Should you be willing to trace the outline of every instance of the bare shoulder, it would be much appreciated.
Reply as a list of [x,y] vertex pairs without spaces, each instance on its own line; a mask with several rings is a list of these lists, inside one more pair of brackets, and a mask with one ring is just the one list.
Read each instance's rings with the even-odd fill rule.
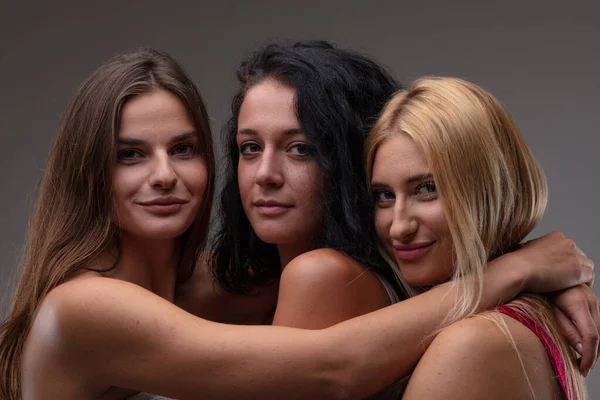
[[22,356],[23,390],[28,393],[40,391],[46,393],[53,393],[57,390],[65,395],[74,397],[81,396],[85,393],[100,393],[107,388],[94,379],[94,372],[101,363],[102,356],[110,356],[110,345],[117,344],[112,348],[117,350],[121,341],[127,342],[122,333],[130,324],[134,323],[136,315],[129,311],[135,309],[123,305],[138,303],[143,306],[145,296],[153,294],[137,286],[117,279],[98,277],[80,277],[57,286],[49,293],[40,304],[25,343]]
[[274,324],[307,328],[323,328],[353,317],[381,308],[389,304],[389,299],[385,289],[377,277],[365,267],[349,256],[333,249],[318,249],[303,254],[295,258],[284,268],[280,281],[278,302],[274,320]]
[[88,344],[96,338],[106,337],[112,333],[111,329],[118,327],[118,332],[130,321],[135,321],[135,312],[136,308],[142,307],[146,301],[158,299],[166,302],[154,294],[138,286],[131,283],[111,278],[97,277],[87,277],[66,282],[53,289],[42,301],[35,317],[28,339],[32,343],[44,343],[45,345],[61,347],[66,343],[70,344],[67,348],[77,351],[78,344]]
[[[47,393],[56,389],[57,396],[48,394],[47,398],[63,398],[57,393],[63,393],[69,384],[73,394],[70,398],[88,398],[101,395],[109,386],[143,388],[147,391],[155,393],[180,393],[193,387],[192,377],[198,383],[198,374],[205,373],[206,355],[214,351],[214,337],[219,337],[226,328],[195,317],[155,294],[137,285],[112,278],[92,277],[65,282],[51,291],[41,304],[25,344],[23,356],[23,369],[24,381],[29,382],[32,389]],[[180,382],[179,389],[175,388],[173,382]],[[58,389],[55,382],[62,382]],[[182,370],[190,371],[187,376]],[[157,376],[165,378],[157,381]]]
[[371,281],[374,276],[368,269],[351,257],[339,251],[332,249],[317,249],[302,254],[294,259],[284,268],[281,280],[286,279],[293,278],[295,282],[306,280],[325,283],[338,283],[351,284],[358,281]]
[[539,398],[560,399],[560,390],[554,376],[550,361],[542,344],[535,334],[519,322],[509,317],[495,313],[490,313],[469,318],[451,325],[443,330],[434,340],[417,366],[409,382],[404,399],[416,399],[420,398],[437,399],[459,398],[464,399],[478,399],[485,395],[488,400],[497,399],[529,399],[533,390]]
[[376,294],[385,292],[383,286],[377,277],[367,268],[351,257],[339,251],[331,249],[317,249],[300,255],[294,259],[285,267],[281,276],[280,291],[289,286],[302,286],[316,290],[354,293],[359,292]]

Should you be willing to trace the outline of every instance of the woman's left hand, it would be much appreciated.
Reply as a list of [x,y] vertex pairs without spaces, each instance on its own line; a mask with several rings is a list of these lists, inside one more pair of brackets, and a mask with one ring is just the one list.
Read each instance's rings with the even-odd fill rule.
[[599,357],[600,321],[600,300],[592,291],[588,285],[584,284],[571,288],[549,294],[549,298],[554,306],[554,312],[569,342],[581,356],[579,363],[580,371],[587,376],[592,368],[597,362]]

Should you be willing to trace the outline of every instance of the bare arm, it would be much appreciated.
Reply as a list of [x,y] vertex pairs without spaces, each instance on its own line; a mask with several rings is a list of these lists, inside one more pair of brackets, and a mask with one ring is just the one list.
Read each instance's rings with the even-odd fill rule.
[[[202,395],[212,398],[238,398],[241,392],[248,398],[281,398],[283,393],[293,393],[299,397],[316,396],[338,396],[336,384],[341,365],[336,358],[328,355],[332,343],[329,335],[275,327],[243,327],[213,323],[197,318],[150,292],[135,285],[113,279],[96,277],[65,283],[50,293],[42,305],[29,336],[24,359],[23,399],[90,398],[113,386],[150,392],[180,399],[195,399]],[[57,373],[67,382],[43,382]],[[64,396],[64,386],[75,386],[72,397]],[[327,362],[316,362],[315,357]]]
[[[410,371],[422,354],[428,342],[422,339],[432,335],[453,305],[453,296],[460,294],[460,287],[446,284],[403,302],[344,322],[325,330],[309,331],[278,327],[244,327],[216,324],[197,318],[155,295],[132,284],[107,278],[92,278],[65,283],[51,292],[42,305],[31,331],[24,357],[24,399],[47,399],[60,397],[61,390],[34,392],[45,372],[62,372],[65,379],[77,380],[82,393],[94,393],[109,386],[131,388],[183,399],[196,398],[201,394],[213,398],[237,398],[241,392],[248,398],[361,398],[374,393]],[[538,284],[521,268],[495,268],[502,263],[493,261],[485,274],[482,308],[489,308],[513,298],[524,288]],[[591,279],[591,270],[573,267],[558,269],[546,289],[569,287]]]
[[[50,372],[64,372],[63,379],[77,380],[77,398],[82,393],[98,393],[111,386],[141,390],[182,399],[197,398],[200,394],[216,398],[234,398],[243,392],[246,397],[279,398],[283,396],[343,398],[350,392],[358,391],[359,395],[372,393],[407,372],[423,351],[418,345],[424,333],[434,331],[450,306],[449,287],[441,287],[416,298],[322,331],[306,331],[277,327],[242,327],[212,323],[195,317],[148,291],[129,283],[107,278],[90,278],[66,283],[52,291],[42,305],[29,337],[24,362],[24,399],[47,399],[59,397],[63,388],[50,385],[42,391],[38,386],[45,383],[38,378]],[[508,285],[504,285],[490,291],[517,294],[520,288],[519,281]]]

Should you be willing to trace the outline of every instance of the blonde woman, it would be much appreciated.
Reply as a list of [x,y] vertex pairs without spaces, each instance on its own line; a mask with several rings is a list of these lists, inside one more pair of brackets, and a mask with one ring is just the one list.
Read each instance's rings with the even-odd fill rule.
[[397,93],[388,104],[371,132],[366,148],[367,168],[375,204],[376,229],[386,255],[397,264],[399,277],[407,291],[416,294],[448,281],[461,281],[465,288],[445,322],[473,316],[442,330],[415,369],[404,394],[404,399],[530,399],[586,399],[583,375],[579,372],[574,352],[561,333],[558,322],[544,298],[532,295],[522,296],[493,312],[477,314],[485,265],[491,260],[516,248],[542,217],[546,204],[546,185],[543,172],[509,114],[494,97],[476,85],[455,78],[425,78],[415,82],[407,90]]
[[[463,289],[449,285],[366,316],[318,332],[278,327],[242,327],[222,325],[197,318],[172,304],[176,283],[189,278],[206,234],[213,187],[214,163],[208,119],[200,95],[189,77],[171,57],[154,50],[142,49],[115,56],[95,71],[77,91],[62,119],[44,171],[30,227],[20,279],[10,312],[0,328],[0,399],[124,399],[145,392],[181,399],[212,398],[363,398],[388,384],[396,377],[406,375],[423,353],[419,344],[433,333],[451,307],[448,295]],[[552,242],[557,271],[545,265],[504,274],[492,265],[486,273],[482,310],[506,301],[526,289],[544,291],[558,290],[592,280],[591,260],[577,253],[565,238],[548,238],[537,247]]]

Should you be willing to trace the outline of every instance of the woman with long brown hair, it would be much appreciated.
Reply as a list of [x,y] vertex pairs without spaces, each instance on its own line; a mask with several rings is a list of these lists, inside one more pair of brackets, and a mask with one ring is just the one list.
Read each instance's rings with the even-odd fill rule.
[[[375,392],[409,371],[423,352],[422,341],[433,334],[452,306],[450,294],[460,294],[461,285],[446,285],[396,305],[317,332],[277,327],[243,327],[215,324],[193,316],[172,304],[176,283],[190,276],[206,235],[213,188],[214,164],[210,132],[202,101],[191,80],[170,56],[145,48],[116,56],[98,69],[77,92],[64,115],[46,165],[30,227],[21,276],[9,315],[0,329],[0,396],[9,399],[122,399],[143,391],[179,398],[236,398],[240,396],[268,398],[360,398]],[[480,309],[489,308],[511,299],[523,290],[554,291],[592,280],[592,261],[577,253],[572,242],[561,238],[547,238],[531,245],[551,248],[557,264],[500,271],[492,267],[486,271]]]

